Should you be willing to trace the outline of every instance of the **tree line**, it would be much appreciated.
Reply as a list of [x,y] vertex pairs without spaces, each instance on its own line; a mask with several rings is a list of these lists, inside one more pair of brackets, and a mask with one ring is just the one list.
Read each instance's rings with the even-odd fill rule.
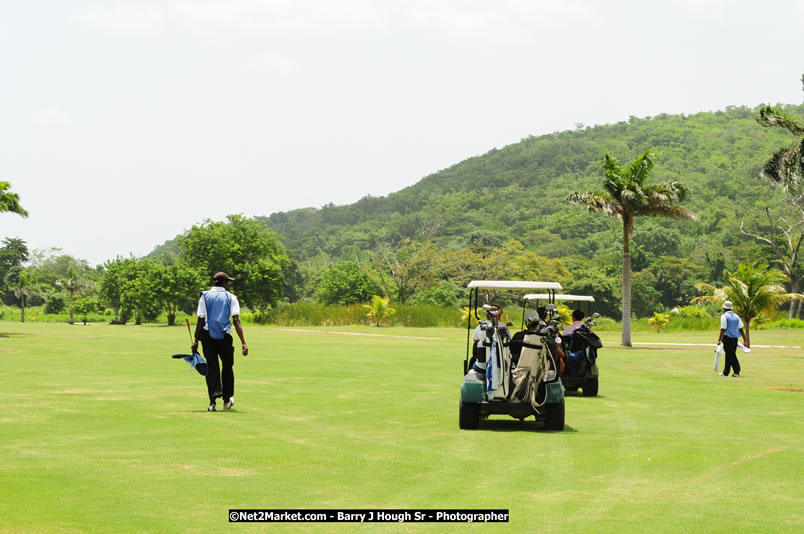
[[[237,278],[232,287],[249,309],[260,310],[285,302],[362,303],[379,294],[396,302],[454,306],[463,300],[468,280],[513,278],[560,281],[569,292],[594,295],[600,314],[645,317],[656,311],[686,305],[700,293],[695,284],[722,285],[725,274],[748,262],[779,266],[787,278],[787,289],[797,294],[802,276],[799,254],[804,218],[801,189],[801,123],[795,116],[804,106],[767,107],[735,108],[689,116],[665,115],[525,139],[521,142],[457,164],[387,197],[366,197],[351,205],[296,210],[250,220],[234,214],[224,222],[205,221],[143,258],[117,258],[95,268],[71,257],[31,255],[19,239],[7,238],[0,249],[0,280],[6,304],[44,303],[58,309],[112,308],[120,322],[147,320],[164,311],[171,322],[179,311],[192,311],[198,294],[215,271],[225,270]],[[593,193],[602,176],[605,190],[614,183],[612,172],[648,167],[658,184],[678,184],[677,189],[656,191],[697,218],[693,220],[663,220],[641,212],[639,224],[584,213],[566,200],[589,206],[583,193]],[[630,259],[631,313],[625,313],[623,293],[625,251]],[[615,153],[637,158],[622,167],[611,154]],[[800,314],[795,299],[790,307],[790,317]],[[625,206],[624,197],[608,199]],[[503,300],[507,295],[488,295]]]
[[19,306],[23,322],[26,306],[43,305],[46,313],[60,313],[69,311],[71,324],[77,315],[85,317],[94,311],[113,310],[115,323],[125,324],[133,320],[137,324],[152,321],[165,312],[169,324],[174,324],[178,313],[194,313],[201,290],[211,286],[213,274],[224,269],[237,279],[231,284],[243,304],[254,311],[276,305],[283,294],[284,271],[290,267],[291,262],[278,237],[261,223],[233,214],[224,222],[203,221],[178,238],[178,253],[166,252],[150,258],[118,257],[92,269],[85,261],[55,252],[29,251],[25,242],[17,238],[5,238],[0,249],[0,269],[3,274],[1,291],[6,304]]

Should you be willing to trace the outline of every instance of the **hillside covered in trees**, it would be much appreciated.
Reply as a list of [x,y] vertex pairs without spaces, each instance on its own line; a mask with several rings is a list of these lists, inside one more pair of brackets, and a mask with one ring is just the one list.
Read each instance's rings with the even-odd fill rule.
[[[600,189],[602,178],[601,160],[607,151],[624,162],[651,148],[659,157],[650,181],[683,183],[691,191],[685,206],[700,217],[696,222],[645,218],[638,220],[633,240],[634,288],[642,302],[635,304],[637,314],[648,314],[656,308],[688,304],[696,281],[718,282],[724,268],[734,268],[739,261],[770,262],[774,257],[760,244],[739,231],[744,218],[748,230],[766,225],[764,206],[782,210],[781,192],[773,191],[760,176],[761,168],[777,148],[792,141],[789,133],[760,126],[755,119],[758,110],[732,106],[724,111],[630,119],[613,125],[587,127],[535,137],[469,159],[431,175],[403,190],[381,198],[368,196],[351,205],[301,209],[258,218],[279,234],[306,283],[298,296],[312,298],[319,287],[319,273],[340,262],[364,259],[380,250],[398,250],[400,246],[415,247],[417,243],[429,242],[441,261],[459,261],[460,250],[472,251],[487,259],[494,249],[514,254],[527,252],[562,263],[546,263],[542,278],[556,276],[572,289],[598,293],[611,315],[616,315],[617,298],[605,298],[620,270],[621,225],[616,221],[567,204],[566,197],[571,190]],[[463,283],[467,276],[456,276],[472,266],[441,265],[432,270],[436,279],[423,283],[423,287],[452,282]],[[477,273],[499,278],[526,274],[503,266],[496,274],[480,267]],[[804,115],[804,105],[783,108],[792,115]],[[511,250],[511,239],[521,243],[521,250]],[[527,275],[538,276],[538,267],[532,266]]]

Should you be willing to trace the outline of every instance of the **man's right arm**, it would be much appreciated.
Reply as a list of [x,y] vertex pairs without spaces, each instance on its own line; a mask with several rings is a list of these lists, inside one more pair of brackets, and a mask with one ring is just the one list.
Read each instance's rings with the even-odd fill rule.
[[194,355],[197,351],[199,340],[203,331],[204,323],[205,325],[205,320],[203,317],[199,317],[197,321],[194,337],[194,342],[191,347],[192,352]]

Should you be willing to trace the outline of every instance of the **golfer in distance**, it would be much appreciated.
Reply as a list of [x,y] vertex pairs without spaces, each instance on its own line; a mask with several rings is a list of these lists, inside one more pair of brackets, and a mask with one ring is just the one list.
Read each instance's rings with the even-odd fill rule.
[[229,283],[234,279],[224,272],[219,272],[214,275],[215,285],[210,290],[201,292],[197,312],[198,317],[193,344],[190,349],[196,354],[200,339],[208,366],[206,377],[210,404],[207,411],[216,412],[216,398],[223,397],[225,410],[231,409],[234,404],[234,376],[233,372],[234,356],[234,349],[231,331],[233,326],[241,342],[243,356],[247,356],[248,350],[239,316],[240,306],[237,297],[229,291]]

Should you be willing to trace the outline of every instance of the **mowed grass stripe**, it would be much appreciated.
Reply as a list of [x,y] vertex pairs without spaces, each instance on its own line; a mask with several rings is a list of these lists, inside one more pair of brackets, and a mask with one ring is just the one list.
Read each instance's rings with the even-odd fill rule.
[[[459,329],[337,329],[384,336],[307,335],[275,328],[246,328],[251,356],[236,356],[236,406],[232,412],[207,413],[204,379],[169,355],[187,351],[187,329],[156,326],[82,326],[0,323],[8,337],[2,340],[0,385],[7,394],[0,421],[1,532],[229,532],[226,510],[236,507],[293,508],[510,508],[509,525],[237,525],[242,531],[365,532],[523,532],[625,531],[790,532],[804,527],[799,510],[804,509],[802,462],[804,356],[799,349],[761,349],[742,357],[743,379],[717,377],[712,371],[712,350],[683,347],[617,348],[617,334],[603,332],[600,397],[567,396],[565,432],[544,432],[538,423],[501,417],[487,421],[478,432],[457,429],[458,392],[466,333]],[[638,334],[634,340],[709,341],[712,333],[688,335]],[[757,343],[792,345],[789,332],[753,333]]]

